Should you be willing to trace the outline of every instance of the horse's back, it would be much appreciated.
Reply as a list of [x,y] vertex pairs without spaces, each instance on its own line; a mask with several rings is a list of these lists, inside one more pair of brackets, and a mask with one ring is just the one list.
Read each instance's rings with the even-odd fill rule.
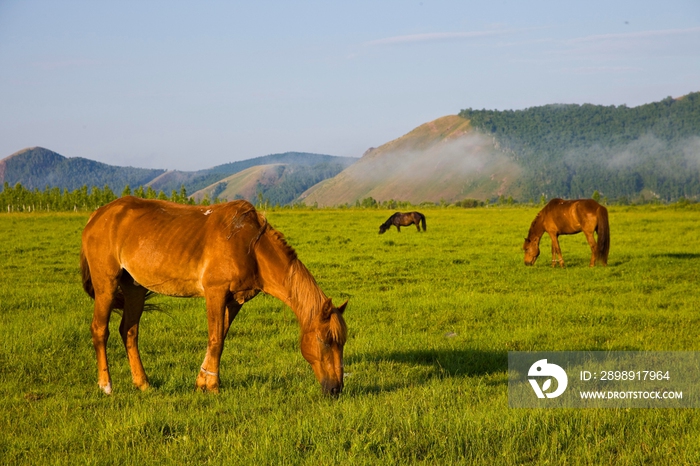
[[210,230],[215,230],[228,220],[229,226],[235,226],[234,218],[241,213],[255,212],[254,206],[246,201],[237,201],[209,206],[203,206],[185,205],[167,201],[143,199],[131,196],[124,196],[102,207],[94,212],[89,219],[84,231],[84,236],[96,231],[101,235],[115,230],[126,235],[136,232],[140,237],[167,234],[171,236],[182,234],[186,236]]
[[588,225],[593,225],[594,229],[599,216],[598,212],[602,209],[607,212],[605,208],[593,199],[583,199],[567,200],[556,198],[550,201],[542,211],[544,224],[548,231],[556,229],[561,233],[566,234],[578,233]]
[[231,278],[238,271],[248,271],[252,259],[247,252],[247,245],[260,228],[258,216],[253,206],[245,200],[210,206],[192,206],[157,200],[146,200],[128,196],[119,199],[97,210],[91,217],[83,232],[82,250],[91,268],[97,263],[110,276],[125,269],[139,283],[151,290],[164,294],[178,296],[201,295],[207,277],[212,275],[212,264],[217,263],[216,267],[221,267],[216,259],[223,256],[235,258],[236,263],[227,265],[229,269],[221,272]]

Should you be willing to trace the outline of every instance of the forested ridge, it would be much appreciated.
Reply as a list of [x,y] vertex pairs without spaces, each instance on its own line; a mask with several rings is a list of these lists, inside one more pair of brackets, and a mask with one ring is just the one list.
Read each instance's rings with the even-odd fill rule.
[[475,129],[494,138],[495,146],[523,167],[523,175],[518,181],[522,199],[560,197],[573,198],[588,197],[596,190],[609,199],[653,198],[668,201],[683,197],[697,198],[700,194],[700,93],[692,93],[678,99],[669,97],[661,101],[636,107],[564,104],[543,106],[513,111],[464,109],[459,116],[469,119]]
[[35,147],[20,152],[2,161],[3,176],[0,182],[7,182],[11,185],[18,183],[29,189],[49,187],[59,187],[63,189],[73,190],[78,189],[85,185],[92,185],[101,186],[107,184],[114,190],[120,191],[127,185],[145,185],[165,171],[161,169],[148,169],[114,166],[80,157],[68,158],[45,148]]

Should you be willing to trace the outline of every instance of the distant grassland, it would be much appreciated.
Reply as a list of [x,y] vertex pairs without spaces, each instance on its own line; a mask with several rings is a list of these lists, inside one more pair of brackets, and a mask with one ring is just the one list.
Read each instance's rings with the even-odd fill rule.
[[81,289],[78,266],[79,237],[88,216],[81,214],[0,214],[0,464],[415,464],[515,464],[531,462],[555,464],[692,464],[700,462],[700,411],[689,409],[509,409],[507,398],[507,352],[513,350],[700,350],[700,210],[645,206],[610,208],[612,243],[608,268],[588,268],[590,252],[582,234],[560,239],[567,269],[551,269],[548,237],[542,240],[542,254],[535,267],[525,268],[520,248],[537,208],[426,209],[428,232],[418,234],[412,226],[377,235],[378,227],[394,211],[376,210],[269,211],[269,222],[284,233],[326,293],[338,304],[348,298],[349,339],[345,351],[346,389],[338,400],[326,398],[298,349],[298,327],[293,313],[277,300],[263,295],[246,304],[231,328],[221,365],[222,391],[219,396],[194,392],[194,381],[205,352],[207,333],[203,300],[156,297],[167,311],[149,313],[143,317],[140,339],[143,361],[154,387],[144,394],[132,388],[125,352],[118,334],[119,316],[113,315],[109,350],[115,395],[103,396],[97,388],[94,354],[89,331],[93,303]]

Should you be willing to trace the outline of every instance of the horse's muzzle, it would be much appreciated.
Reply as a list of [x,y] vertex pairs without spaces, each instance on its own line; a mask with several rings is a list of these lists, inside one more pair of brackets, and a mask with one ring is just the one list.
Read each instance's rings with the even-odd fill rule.
[[330,381],[324,381],[322,384],[322,390],[324,394],[334,397],[338,397],[343,389],[343,384]]

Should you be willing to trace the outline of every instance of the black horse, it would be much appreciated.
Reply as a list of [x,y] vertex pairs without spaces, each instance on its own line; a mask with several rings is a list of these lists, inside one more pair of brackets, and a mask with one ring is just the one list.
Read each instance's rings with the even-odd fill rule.
[[410,212],[406,213],[396,212],[385,222],[379,227],[379,234],[382,234],[388,230],[389,230],[392,225],[396,226],[398,232],[400,232],[400,227],[415,224],[419,233],[421,230],[421,223],[423,231],[426,231],[426,218],[422,213],[416,212]]

